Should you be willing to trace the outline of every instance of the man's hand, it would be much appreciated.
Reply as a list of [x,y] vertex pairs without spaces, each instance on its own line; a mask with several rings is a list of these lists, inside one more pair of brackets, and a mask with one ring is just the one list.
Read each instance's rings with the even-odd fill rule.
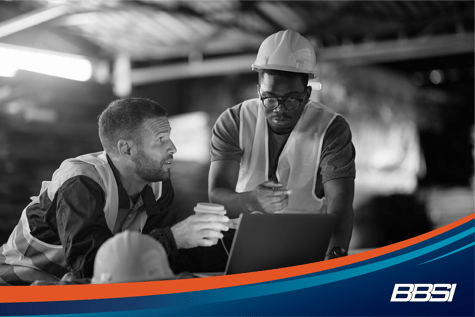
[[283,185],[274,180],[267,181],[255,187],[253,190],[244,192],[236,192],[236,188],[240,170],[240,163],[232,160],[220,160],[211,162],[209,176],[209,198],[210,202],[224,205],[229,217],[236,218],[242,213],[251,213],[256,211],[263,213],[273,213],[280,212],[288,206],[288,198],[290,191],[284,188]]
[[225,224],[230,219],[226,216],[210,214],[197,214],[189,217],[170,228],[173,234],[178,248],[191,248],[199,246],[211,246],[217,243],[218,239],[223,237],[222,231],[228,231],[229,227]]
[[251,203],[250,207],[251,211],[260,211],[266,213],[275,213],[283,210],[288,204],[288,196],[290,193],[290,191],[282,187],[283,185],[272,179],[259,185],[253,190],[249,192],[251,199]]

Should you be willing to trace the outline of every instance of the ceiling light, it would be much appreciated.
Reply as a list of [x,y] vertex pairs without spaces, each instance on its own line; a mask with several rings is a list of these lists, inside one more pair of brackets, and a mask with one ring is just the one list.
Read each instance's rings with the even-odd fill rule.
[[3,77],[14,77],[16,74],[18,69],[13,67],[10,67],[10,65],[6,65],[2,62],[0,62],[0,76]]
[[432,70],[430,74],[430,79],[433,84],[438,84],[442,83],[444,78],[443,73],[439,70]]
[[91,62],[86,58],[82,56],[35,49],[26,47],[22,47],[4,44],[0,44],[0,70],[1,68],[0,76],[14,76],[17,70],[23,70],[79,81],[88,81],[92,76],[93,70]]

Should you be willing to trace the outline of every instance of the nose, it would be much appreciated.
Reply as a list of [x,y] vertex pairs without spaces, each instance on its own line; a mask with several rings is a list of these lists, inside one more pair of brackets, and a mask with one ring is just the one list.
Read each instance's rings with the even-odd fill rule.
[[173,142],[170,140],[171,146],[170,151],[168,151],[172,154],[175,154],[177,151],[177,149]]
[[280,102],[279,100],[278,105],[273,111],[277,113],[280,113],[287,112],[287,108],[285,108],[284,102]]

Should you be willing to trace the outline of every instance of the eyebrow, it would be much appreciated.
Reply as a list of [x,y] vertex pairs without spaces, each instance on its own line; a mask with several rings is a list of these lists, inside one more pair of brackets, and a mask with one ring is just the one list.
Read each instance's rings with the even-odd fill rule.
[[[295,94],[301,94],[304,92],[294,91],[292,92],[290,92],[284,95],[280,95],[283,97],[289,96]],[[265,91],[261,91],[261,93],[262,95],[267,94],[265,95],[269,94],[273,96],[274,97],[280,97],[276,94],[271,92]]]

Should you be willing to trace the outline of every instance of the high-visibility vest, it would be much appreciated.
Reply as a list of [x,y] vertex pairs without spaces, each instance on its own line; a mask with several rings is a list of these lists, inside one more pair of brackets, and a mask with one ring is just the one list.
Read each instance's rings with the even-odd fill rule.
[[[326,207],[325,198],[318,198],[315,193],[315,188],[325,132],[338,114],[318,102],[309,101],[306,105],[299,120],[290,135],[279,157],[276,175],[283,187],[292,191],[289,197],[289,203],[283,212],[311,212],[326,213]],[[243,151],[239,176],[236,188],[236,192],[243,192],[250,191],[260,184],[268,180],[269,158],[267,122],[263,108],[259,99],[252,99],[243,102],[240,112],[240,122],[239,137],[240,147]]]
[[[82,175],[89,177],[101,186],[105,194],[105,200],[104,213],[108,228],[113,231],[117,218],[119,207],[119,197],[117,184],[112,170],[107,160],[105,152],[96,152],[65,160],[54,173],[51,181],[43,181],[39,196],[32,197],[32,201],[23,211],[20,220],[7,241],[0,250],[5,259],[4,263],[16,266],[22,266],[41,270],[60,278],[69,271],[62,245],[53,245],[44,242],[30,234],[30,229],[26,210],[31,206],[39,203],[39,197],[44,191],[52,202],[57,191],[69,178]],[[147,219],[147,213],[143,209],[124,229],[136,231],[142,231]],[[156,199],[160,198],[162,191],[162,182],[150,183]]]

